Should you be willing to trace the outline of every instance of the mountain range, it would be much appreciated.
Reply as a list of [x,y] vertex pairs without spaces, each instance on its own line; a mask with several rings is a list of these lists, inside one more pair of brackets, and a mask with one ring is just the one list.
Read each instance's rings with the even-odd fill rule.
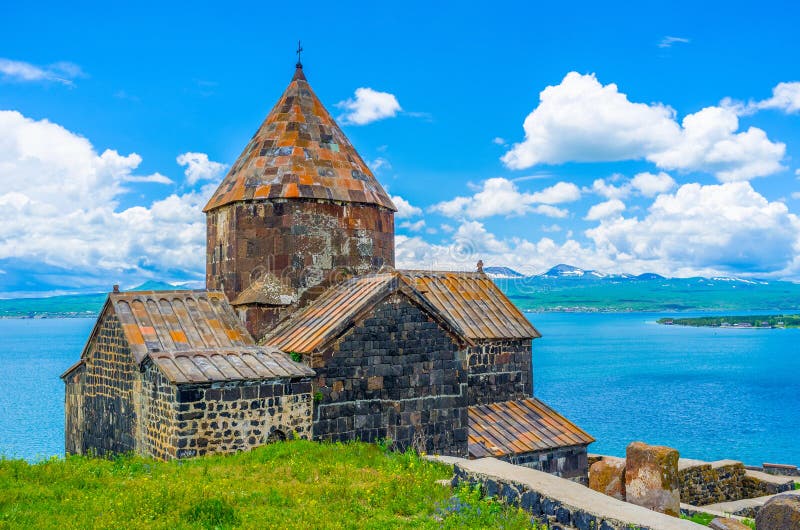
[[[648,311],[671,312],[694,311],[743,311],[800,310],[800,284],[785,281],[748,279],[732,277],[716,277],[668,278],[655,273],[631,274],[608,274],[560,263],[539,275],[526,275],[508,267],[488,266],[483,269],[517,306],[526,311]],[[0,300],[0,317],[44,318],[51,317],[91,317],[97,314],[105,301],[106,293],[93,293],[56,296],[45,298],[21,298]],[[203,285],[180,285],[150,281],[128,290],[155,290],[197,288]]]

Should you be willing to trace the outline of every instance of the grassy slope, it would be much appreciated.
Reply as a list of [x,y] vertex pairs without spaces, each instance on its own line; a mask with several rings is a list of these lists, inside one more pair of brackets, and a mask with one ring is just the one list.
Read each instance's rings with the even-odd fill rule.
[[124,457],[113,461],[80,457],[56,459],[32,465],[20,460],[0,460],[0,528],[389,528],[393,527],[470,528],[490,527],[531,528],[527,517],[517,510],[477,497],[466,489],[458,495],[473,507],[465,509],[461,503],[443,517],[436,517],[453,493],[434,481],[451,478],[450,468],[422,460],[413,454],[384,453],[378,446],[367,444],[323,444],[301,440],[269,445],[250,452],[163,463],[135,457]]

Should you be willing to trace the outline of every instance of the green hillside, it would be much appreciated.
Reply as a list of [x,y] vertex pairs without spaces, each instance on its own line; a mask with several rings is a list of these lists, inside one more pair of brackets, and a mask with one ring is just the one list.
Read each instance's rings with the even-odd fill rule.
[[454,497],[450,487],[435,483],[452,476],[450,467],[425,461],[413,453],[384,452],[378,445],[360,443],[328,444],[293,440],[269,445],[250,452],[169,462],[130,457],[108,460],[79,457],[55,459],[32,465],[20,460],[0,460],[0,529],[23,528],[59,529],[84,528],[167,529],[288,528],[532,528],[528,515],[462,488]]

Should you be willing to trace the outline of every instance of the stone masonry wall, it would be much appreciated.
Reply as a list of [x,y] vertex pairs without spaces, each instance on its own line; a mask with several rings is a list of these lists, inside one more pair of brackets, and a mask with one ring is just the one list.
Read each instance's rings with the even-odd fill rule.
[[681,502],[696,506],[700,506],[722,502],[744,499],[743,480],[745,476],[745,470],[742,462],[731,462],[722,464],[710,463],[701,463],[688,467],[683,467],[679,470],[680,492]]
[[568,446],[550,450],[527,453],[500,458],[513,464],[527,467],[541,471],[563,478],[571,479],[584,485],[588,485],[588,462],[586,446]]
[[231,301],[254,280],[267,272],[272,272],[301,294],[305,289],[321,282],[332,271],[342,269],[356,274],[378,269],[384,265],[394,265],[394,230],[393,211],[373,205],[302,199],[265,199],[256,201],[233,203],[210,211],[207,215],[207,262],[206,275],[207,289],[222,290]]
[[370,442],[389,437],[398,449],[413,447],[421,451],[465,456],[467,452],[467,379],[463,355],[453,338],[424,312],[403,295],[395,294],[383,301],[364,319],[360,321],[327,351],[312,357],[311,365],[317,373],[314,385],[323,398],[315,408],[314,437],[321,440],[360,440]]
[[266,381],[249,381],[203,385],[180,385],[177,394],[177,419],[175,435],[175,457],[180,458],[196,456],[212,453],[226,453],[247,450],[275,440],[290,437],[310,438],[312,431],[312,400],[310,379],[288,380],[275,380]]
[[473,405],[530,398],[533,394],[532,357],[531,340],[506,340],[502,341],[485,341],[467,350],[467,362],[469,370],[468,383],[469,404]]
[[74,369],[68,374],[64,381],[66,386],[65,391],[65,452],[68,454],[79,454],[83,452],[84,398],[84,389],[85,365],[81,364],[80,366]]
[[137,414],[136,436],[138,452],[163,460],[168,460],[176,457],[176,439],[175,434],[177,411],[176,388],[149,359],[144,362],[140,386],[134,396]]
[[[137,367],[129,350],[118,320],[113,314],[106,313],[102,318],[99,329],[84,361],[85,365],[83,379],[83,415],[80,429],[82,433],[80,441],[74,430],[67,433],[66,447],[82,454],[91,451],[101,455],[112,453],[122,453],[136,450],[135,429],[136,420],[133,399],[134,382],[139,376]],[[72,403],[68,399],[67,407]],[[77,404],[77,400],[71,401]]]

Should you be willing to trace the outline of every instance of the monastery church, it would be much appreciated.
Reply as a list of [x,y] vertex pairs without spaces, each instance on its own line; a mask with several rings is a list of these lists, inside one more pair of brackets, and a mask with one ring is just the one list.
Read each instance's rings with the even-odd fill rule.
[[492,456],[577,480],[587,476],[587,446],[593,438],[533,395],[532,341],[541,335],[483,271],[455,272],[394,269],[394,204],[313,91],[299,62],[292,80],[205,207],[207,223],[206,290],[110,292],[78,362],[65,372],[66,452],[81,454],[133,452],[165,460],[245,450],[292,436],[323,441],[390,440],[394,448],[474,458]]

